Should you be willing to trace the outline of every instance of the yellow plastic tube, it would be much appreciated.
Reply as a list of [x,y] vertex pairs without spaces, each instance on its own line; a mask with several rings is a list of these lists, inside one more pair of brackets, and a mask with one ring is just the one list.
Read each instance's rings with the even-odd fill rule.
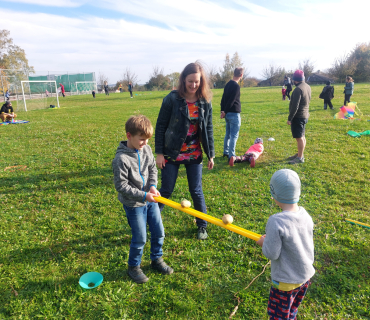
[[175,209],[177,209],[191,215],[207,221],[211,223],[224,228],[241,235],[256,241],[260,239],[261,235],[247,230],[232,224],[224,224],[221,220],[211,216],[203,213],[194,209],[181,207],[181,204],[175,202],[171,200],[161,197],[155,197],[155,200],[159,202],[169,206]]
[[350,219],[345,219],[345,221],[351,223],[351,224],[355,224],[363,227],[368,228],[370,229],[370,225],[357,221]]

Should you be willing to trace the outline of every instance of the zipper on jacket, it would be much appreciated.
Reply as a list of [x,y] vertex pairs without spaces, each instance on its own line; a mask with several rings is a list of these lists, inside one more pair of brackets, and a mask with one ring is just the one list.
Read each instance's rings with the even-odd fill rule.
[[138,156],[139,168],[139,173],[143,181],[143,184],[142,191],[144,191],[145,181],[141,173],[141,169],[140,160],[139,150],[136,150]]

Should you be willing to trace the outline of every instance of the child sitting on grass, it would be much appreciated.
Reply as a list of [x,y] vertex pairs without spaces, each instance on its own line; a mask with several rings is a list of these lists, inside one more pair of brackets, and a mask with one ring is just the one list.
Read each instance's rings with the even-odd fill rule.
[[17,116],[14,112],[12,105],[13,104],[9,101],[6,101],[2,106],[0,110],[0,120],[1,118],[2,122],[13,121]]
[[314,256],[313,229],[313,222],[311,217],[303,207],[298,206],[301,189],[301,182],[296,172],[289,169],[282,169],[275,172],[270,181],[270,192],[275,202],[283,211],[273,215],[268,219],[266,227],[266,234],[262,236],[256,243],[262,247],[263,254],[269,259],[271,259],[271,272],[272,284],[268,304],[268,314],[271,319],[297,319],[298,308],[304,297],[310,283],[310,278],[315,274],[315,270],[313,266]]
[[261,138],[257,138],[254,142],[254,143],[246,152],[243,156],[232,156],[229,161],[229,165],[234,167],[234,163],[249,162],[250,162],[250,167],[255,167],[255,162],[258,158],[263,152],[264,149],[263,144],[263,139]]
[[147,238],[147,223],[151,234],[151,267],[163,274],[172,274],[174,270],[164,262],[162,256],[162,247],[165,235],[160,212],[158,205],[154,197],[161,195],[156,188],[157,182],[157,172],[156,163],[151,148],[147,145],[148,139],[152,137],[153,132],[153,128],[149,119],[142,115],[137,115],[129,118],[125,125],[127,141],[121,141],[117,149],[115,157],[112,164],[114,176],[114,181],[115,187],[118,193],[118,199],[123,205],[132,234],[132,238],[130,248],[128,262],[128,274],[134,282],[139,284],[147,282],[149,280],[143,272],[140,267],[143,251]]

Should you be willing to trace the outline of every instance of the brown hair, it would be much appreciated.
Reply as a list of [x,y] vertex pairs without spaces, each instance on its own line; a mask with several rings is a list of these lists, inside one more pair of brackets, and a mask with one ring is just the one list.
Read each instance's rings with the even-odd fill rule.
[[244,70],[244,68],[235,68],[234,73],[234,77],[239,77],[243,74]]
[[148,139],[152,137],[153,133],[153,127],[150,121],[146,116],[142,115],[134,115],[136,116],[131,116],[127,121],[125,125],[126,133],[128,132],[132,135],[141,135]]
[[353,78],[349,76],[346,77],[346,78],[348,82],[354,82]]
[[200,84],[198,89],[196,93],[196,95],[198,99],[203,98],[207,101],[209,102],[210,101],[212,97],[212,93],[209,87],[207,75],[205,70],[201,63],[198,61],[194,62],[196,63],[191,63],[187,65],[181,73],[179,78],[178,87],[178,93],[180,97],[185,97],[186,93],[186,89],[185,80],[188,75],[196,73],[200,73]]

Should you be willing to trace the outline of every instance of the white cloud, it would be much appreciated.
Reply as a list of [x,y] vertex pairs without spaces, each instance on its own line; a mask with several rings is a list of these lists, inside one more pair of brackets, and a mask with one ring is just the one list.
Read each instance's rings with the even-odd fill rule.
[[[138,16],[137,22],[120,19],[112,19],[86,15],[76,18],[47,14],[21,12],[17,10],[0,10],[1,21],[10,31],[15,43],[25,49],[30,63],[39,71],[102,71],[110,77],[110,82],[115,82],[125,68],[129,67],[138,74],[141,83],[146,82],[153,66],[158,65],[165,68],[165,72],[180,71],[187,63],[200,59],[210,65],[221,66],[226,53],[232,54],[238,51],[252,75],[259,77],[263,66],[271,62],[292,69],[296,67],[299,61],[309,58],[316,62],[316,67],[321,70],[330,66],[335,57],[351,50],[356,43],[369,41],[366,10],[360,10],[365,2],[353,0],[350,7],[345,1],[329,4],[324,1],[315,4],[304,2],[296,10],[289,12],[277,12],[240,0],[234,0],[235,4],[246,9],[242,10],[233,7],[231,1],[229,7],[222,7],[207,0],[168,1],[162,0],[152,1],[146,0],[134,1],[102,0],[88,4],[112,9],[130,15],[131,20]],[[356,26],[347,23],[345,19],[350,16],[356,16]],[[69,0],[61,3],[74,5],[78,5],[83,2]],[[39,4],[44,0],[32,1]]]
[[14,3],[19,3],[37,5],[41,6],[58,7],[77,7],[87,2],[87,0],[76,0],[78,1],[70,0],[59,0],[55,1],[45,0],[2,0],[4,1]]

